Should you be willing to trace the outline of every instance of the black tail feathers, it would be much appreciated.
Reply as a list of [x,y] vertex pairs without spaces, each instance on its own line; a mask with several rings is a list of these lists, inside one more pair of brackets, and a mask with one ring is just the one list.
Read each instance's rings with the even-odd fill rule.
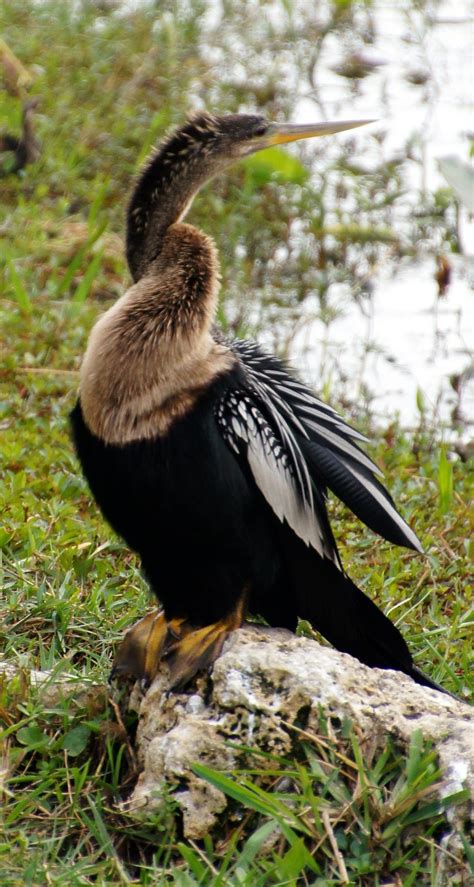
[[331,561],[321,558],[292,535],[286,534],[285,545],[292,592],[297,600],[297,610],[300,617],[307,620],[332,644],[339,650],[352,655],[368,666],[396,670],[408,675],[419,684],[443,692],[447,692],[425,675],[415,666],[406,642],[399,631],[377,606],[342,572]]
[[428,676],[421,670],[413,664],[409,676],[418,684],[445,694],[457,701],[463,701],[455,694],[447,690]]

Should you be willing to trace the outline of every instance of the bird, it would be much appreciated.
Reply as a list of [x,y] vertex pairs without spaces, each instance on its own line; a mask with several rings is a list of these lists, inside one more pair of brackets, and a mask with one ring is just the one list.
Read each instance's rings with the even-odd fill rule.
[[41,155],[40,145],[34,133],[34,113],[40,102],[39,96],[37,96],[26,101],[23,106],[22,123],[22,135],[19,137],[9,133],[0,133],[0,153],[11,152],[13,156],[6,170],[7,173],[17,173],[27,165],[36,162]]
[[127,631],[115,655],[112,677],[129,674],[148,687],[165,661],[168,665],[170,691],[182,690],[221,654],[225,638],[252,616],[294,632],[300,619],[307,620],[333,646],[371,667],[399,671],[427,688],[442,689],[416,666],[400,630],[350,578],[342,562],[328,517],[327,500],[331,491],[369,528],[389,542],[422,552],[421,544],[381,482],[381,471],[362,448],[366,438],[314,394],[282,360],[261,348],[257,342],[228,338],[216,324],[220,277],[217,249],[212,238],[183,220],[200,188],[228,166],[270,146],[346,131],[370,121],[343,121],[301,125],[270,122],[258,114],[217,115],[202,111],[189,117],[156,147],[133,185],[126,218],[126,255],[133,285],[95,322],[81,365],[79,395],[70,417],[75,448],[91,491],[105,519],[140,559],[142,571],[159,604]]

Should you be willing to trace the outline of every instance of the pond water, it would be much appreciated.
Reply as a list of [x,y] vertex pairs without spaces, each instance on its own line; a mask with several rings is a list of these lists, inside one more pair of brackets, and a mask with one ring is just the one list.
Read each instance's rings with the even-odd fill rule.
[[[308,323],[293,341],[290,357],[306,378],[318,387],[326,380],[354,399],[365,390],[375,415],[386,418],[397,414],[404,425],[412,425],[420,420],[418,389],[423,392],[425,415],[453,430],[453,408],[456,413],[457,432],[468,438],[472,434],[474,418],[474,379],[472,349],[474,341],[474,227],[467,210],[461,205],[458,224],[464,255],[448,257],[452,266],[451,283],[443,297],[439,299],[433,258],[416,262],[403,262],[389,273],[380,270],[373,281],[374,289],[362,306],[341,301],[338,317],[328,326],[315,318],[308,303]],[[408,133],[417,133],[424,163],[413,167],[413,186],[434,189],[447,186],[436,161],[448,154],[468,159],[468,134],[474,131],[473,5],[467,0],[453,0],[434,5],[435,17],[427,32],[408,4],[377,4],[377,39],[367,56],[377,65],[371,75],[359,81],[349,100],[345,83],[333,70],[339,49],[327,42],[323,81],[319,85],[319,93],[324,96],[326,115],[344,118],[384,118],[388,146],[395,149],[405,144]],[[314,118],[314,102],[302,98],[296,119],[306,122]],[[427,85],[415,85],[406,78],[426,71]],[[463,389],[460,404],[455,389]]]
[[[468,378],[474,329],[474,300],[472,292],[464,277],[464,261],[454,263],[454,280],[445,299],[438,298],[432,262],[401,265],[395,276],[377,279],[373,294],[362,310],[357,305],[346,302],[339,315],[327,329],[320,321],[311,320],[293,341],[292,360],[304,377],[320,388],[327,380],[331,391],[337,391],[352,400],[361,399],[361,393],[370,405],[371,414],[383,420],[398,415],[403,425],[411,426],[420,421],[420,401],[418,392],[422,392],[425,415],[428,420],[439,422],[451,429],[454,423],[463,436],[468,436],[474,417],[474,378]],[[459,384],[463,387],[460,401],[458,396]],[[463,372],[467,378],[458,379]]]
[[[442,424],[449,435],[472,436],[474,419],[474,379],[472,349],[474,338],[474,225],[465,207],[459,206],[458,227],[464,255],[448,255],[452,281],[439,299],[434,255],[410,262],[392,257],[371,276],[369,294],[359,303],[332,284],[326,321],[316,319],[321,309],[316,297],[304,299],[302,323],[291,342],[288,357],[309,383],[321,390],[327,382],[331,395],[369,404],[373,415],[384,421],[397,416],[406,427],[419,423],[421,403],[426,420]],[[355,34],[327,33],[318,60],[317,84],[311,92],[290,52],[293,46],[275,38],[275,45],[262,44],[263,65],[272,65],[291,82],[291,91],[298,95],[292,117],[297,122],[310,122],[318,119],[377,118],[372,131],[383,130],[385,156],[407,153],[407,141],[412,135],[417,161],[403,168],[407,193],[399,222],[402,231],[409,212],[415,213],[420,188],[429,191],[448,186],[438,167],[438,159],[451,154],[466,162],[469,148],[468,133],[474,133],[473,4],[470,0],[438,0],[418,4],[413,0],[374,0],[371,13],[374,24],[372,40],[363,41]],[[245,48],[246,35],[236,31],[227,54],[221,33],[237,8],[220,0],[207,0],[202,7],[203,44],[209,69],[208,82],[198,94],[212,106],[212,83],[226,74],[229,84],[241,81],[244,97],[249,71],[239,60]],[[291,7],[297,33],[305,34],[305,23],[326,16],[330,4],[299,0],[249,0],[244,6],[247,15],[254,11],[256,31],[262,17],[274,23],[276,31]],[[341,75],[340,66],[351,45],[368,63],[368,75],[356,80]],[[120,7],[128,11],[145,3],[156,11],[156,21],[161,19],[160,5],[143,0],[126,0]],[[258,337],[271,348],[275,345],[266,329]],[[359,0],[361,16],[371,6]],[[299,155],[300,146],[287,148]],[[367,154],[368,169],[373,158]]]

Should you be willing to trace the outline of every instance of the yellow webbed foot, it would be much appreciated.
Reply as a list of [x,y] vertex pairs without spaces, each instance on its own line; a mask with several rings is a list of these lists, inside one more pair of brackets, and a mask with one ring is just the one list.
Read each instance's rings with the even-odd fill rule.
[[181,640],[176,641],[164,655],[170,671],[170,690],[177,690],[182,688],[199,672],[209,667],[221,653],[224,642],[231,629],[223,621],[197,629],[191,630],[183,636]]
[[167,620],[163,610],[155,610],[145,616],[128,630],[117,652],[111,673],[111,679],[122,674],[131,674],[141,681],[144,686],[149,686],[159,670],[161,661],[166,661],[170,674],[170,690],[182,689],[198,672],[207,668],[218,658],[228,634],[242,625],[244,609],[244,599],[242,599],[234,611],[223,619],[215,623],[196,628],[184,619]]
[[112,679],[121,674],[131,674],[147,686],[151,683],[156,674],[169,642],[173,642],[182,620],[173,620],[169,622],[166,618],[163,610],[154,610],[134,624],[126,633],[115,657],[110,677]]

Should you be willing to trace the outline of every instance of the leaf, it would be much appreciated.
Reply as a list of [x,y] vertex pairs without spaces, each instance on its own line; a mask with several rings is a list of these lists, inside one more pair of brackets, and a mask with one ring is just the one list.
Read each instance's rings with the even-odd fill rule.
[[102,258],[102,249],[94,257],[88,267],[86,272],[83,277],[73,296],[71,301],[74,303],[79,304],[84,302],[88,296],[95,278],[97,275]]
[[11,532],[9,532],[3,528],[0,528],[0,548],[2,548],[12,539],[13,535]]
[[239,783],[219,772],[200,764],[194,764],[192,768],[196,775],[204,779],[241,804],[265,816],[273,817],[279,824],[285,835],[285,824],[290,820],[293,828],[309,836],[310,831],[297,815],[284,801],[255,785],[249,785],[242,779]]
[[437,160],[441,171],[459,201],[467,208],[470,213],[474,213],[474,169],[467,163],[454,155],[448,155]]
[[105,198],[108,192],[110,185],[109,180],[107,177],[97,189],[96,195],[90,207],[88,215],[88,229],[95,234],[97,223],[98,215],[102,207]]
[[193,873],[198,879],[202,879],[209,870],[203,863],[202,861],[194,851],[184,843],[180,842],[177,847],[181,855]]
[[91,732],[91,730],[85,725],[79,725],[68,732],[65,736],[62,743],[62,748],[72,756],[76,756],[82,753],[87,746]]
[[416,392],[416,403],[418,411],[422,417],[425,413],[426,407],[424,395],[422,389],[419,387],[417,387]]
[[198,887],[199,883],[187,873],[183,871],[177,872],[174,876],[174,887]]
[[319,875],[320,870],[315,861],[307,849],[302,838],[298,837],[290,848],[283,857],[280,862],[278,867],[280,872],[284,874],[287,879],[295,879],[302,873],[311,871]]
[[467,840],[465,836],[461,834],[460,836],[463,847],[465,851],[466,857],[472,874],[474,874],[474,849],[471,845]]
[[21,310],[25,313],[30,314],[32,310],[32,302],[28,293],[18,273],[12,260],[8,256],[7,261],[7,265],[9,272],[10,280],[15,298]]
[[469,800],[469,790],[461,790],[445,797],[436,800],[417,809],[406,817],[404,821],[405,825],[410,824],[424,820],[433,818],[441,814],[443,810],[448,810],[465,801]]
[[408,758],[406,765],[406,771],[408,783],[411,784],[416,781],[420,771],[420,762],[423,751],[423,735],[421,730],[416,730],[411,734]]
[[252,183],[258,186],[264,185],[273,180],[295,184],[302,184],[308,180],[309,173],[305,166],[300,162],[298,158],[278,148],[269,148],[264,151],[247,159],[245,167],[247,177],[251,177]]
[[84,260],[88,252],[104,232],[107,226],[107,220],[104,220],[89,236],[86,241],[82,244],[69,264],[63,277],[59,284],[55,293],[55,299],[68,289],[76,272],[79,268]]
[[443,446],[440,453],[438,468],[439,507],[442,514],[446,514],[450,509],[453,499],[453,471],[452,464],[447,458],[446,451]]
[[260,826],[247,840],[239,856],[237,867],[239,869],[246,869],[251,864],[265,842],[275,831],[278,827],[274,821],[269,821]]
[[326,236],[334,237],[339,243],[359,243],[363,244],[378,243],[399,243],[399,236],[390,228],[381,226],[375,226],[360,225],[356,223],[344,224],[337,224],[321,226],[318,218],[312,228],[313,233],[319,238]]
[[243,785],[238,783],[221,773],[199,764],[194,764],[192,768],[196,775],[204,779],[227,795],[245,806],[250,808],[263,815],[271,816],[275,816],[277,812],[274,805],[256,796],[255,793]]
[[48,745],[49,743],[49,737],[36,725],[32,725],[20,728],[16,734],[18,741],[32,749],[39,749]]

